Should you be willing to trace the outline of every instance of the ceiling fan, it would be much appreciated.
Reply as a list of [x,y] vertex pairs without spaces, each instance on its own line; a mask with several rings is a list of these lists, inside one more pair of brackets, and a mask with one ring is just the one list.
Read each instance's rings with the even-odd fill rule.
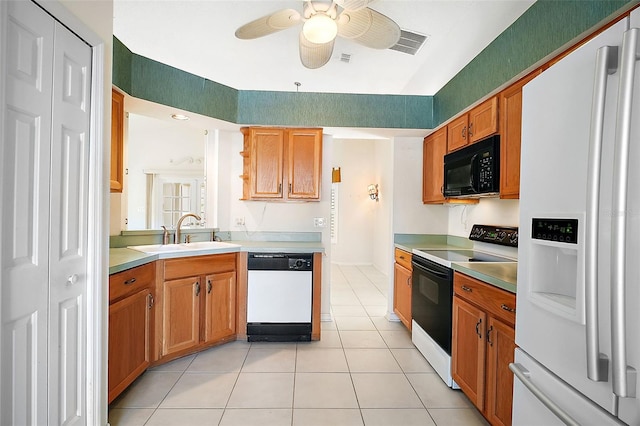
[[302,64],[306,67],[311,69],[320,68],[328,62],[332,54],[336,36],[340,36],[374,49],[386,49],[395,45],[400,37],[400,28],[392,19],[366,6],[374,0],[334,0],[330,2],[320,1],[305,1],[303,14],[293,9],[286,9],[278,11],[245,24],[236,30],[235,36],[240,39],[253,39],[265,36],[303,23],[302,31],[299,36],[299,51]]

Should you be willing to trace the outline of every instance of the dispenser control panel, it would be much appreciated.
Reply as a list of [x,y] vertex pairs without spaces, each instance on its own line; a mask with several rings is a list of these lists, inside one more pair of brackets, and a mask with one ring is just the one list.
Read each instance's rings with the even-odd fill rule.
[[578,243],[578,219],[564,219],[542,218],[532,218],[532,238],[535,239],[574,244]]

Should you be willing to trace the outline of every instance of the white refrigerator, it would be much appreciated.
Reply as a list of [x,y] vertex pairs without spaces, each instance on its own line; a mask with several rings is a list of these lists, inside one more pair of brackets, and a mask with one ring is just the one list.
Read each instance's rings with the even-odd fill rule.
[[515,361],[509,366],[516,376],[514,383],[513,425],[552,425],[557,424],[602,425],[619,424],[640,425],[640,398],[637,373],[640,368],[640,63],[640,11],[636,10],[630,19],[619,21],[542,73],[523,88],[520,219]]

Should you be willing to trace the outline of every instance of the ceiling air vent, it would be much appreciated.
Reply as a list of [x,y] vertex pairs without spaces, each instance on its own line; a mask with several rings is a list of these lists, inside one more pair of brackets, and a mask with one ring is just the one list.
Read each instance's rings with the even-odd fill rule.
[[339,60],[342,62],[349,63],[351,59],[351,54],[342,53],[340,56]]
[[405,30],[401,30],[400,40],[394,46],[390,47],[390,49],[405,53],[412,55],[415,55],[426,41],[428,36]]

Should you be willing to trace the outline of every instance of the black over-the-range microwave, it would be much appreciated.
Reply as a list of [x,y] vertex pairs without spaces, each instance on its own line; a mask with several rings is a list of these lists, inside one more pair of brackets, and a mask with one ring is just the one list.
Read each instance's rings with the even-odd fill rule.
[[444,180],[443,193],[445,197],[460,198],[469,198],[494,196],[499,194],[500,170],[499,154],[500,148],[499,135],[494,135],[444,156]]

